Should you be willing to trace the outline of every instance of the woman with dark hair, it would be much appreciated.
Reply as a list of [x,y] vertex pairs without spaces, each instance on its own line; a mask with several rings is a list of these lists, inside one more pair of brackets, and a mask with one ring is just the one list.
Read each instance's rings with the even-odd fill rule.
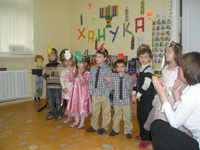
[[[163,82],[159,84],[157,77],[153,77],[152,80],[154,86],[160,98],[162,105],[162,112],[164,112],[169,123],[161,120],[156,120],[152,123],[151,127],[152,143],[153,141],[154,150],[199,150],[200,138],[200,121],[199,117],[200,113],[200,53],[196,52],[193,52],[181,55],[177,60],[178,67],[178,78],[175,82],[173,89],[173,94],[175,102],[172,108],[167,98],[166,90],[166,86]],[[187,129],[191,131],[193,137],[191,137],[177,129],[179,127],[183,125]],[[186,86],[185,88],[184,83]]]

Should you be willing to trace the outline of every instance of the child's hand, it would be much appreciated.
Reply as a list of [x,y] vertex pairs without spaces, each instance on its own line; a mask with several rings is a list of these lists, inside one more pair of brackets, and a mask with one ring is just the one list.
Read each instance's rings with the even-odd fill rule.
[[134,96],[133,94],[131,99],[132,103],[136,104],[137,102],[135,94]]
[[50,69],[49,71],[48,69],[46,72],[46,75],[50,75],[51,73]]
[[137,102],[137,99],[140,103],[140,97],[136,96],[135,98]]
[[63,91],[66,95],[68,91],[68,89],[66,88],[64,88]]
[[172,89],[175,102],[179,101],[180,99],[181,94],[184,88],[184,84],[181,80],[177,79],[176,79],[174,83],[173,89]]
[[130,80],[129,79],[129,74],[127,74],[126,77],[126,81]]
[[71,74],[73,71],[74,67],[69,67],[68,69],[70,72]]
[[112,80],[109,76],[104,76],[103,78],[109,82],[113,81]]
[[83,77],[82,76],[82,72],[79,71],[78,74],[79,78]]
[[159,96],[166,96],[166,92],[167,90],[166,86],[164,82],[160,83],[157,77],[153,76],[152,78],[152,82],[154,86],[154,87],[157,92]]

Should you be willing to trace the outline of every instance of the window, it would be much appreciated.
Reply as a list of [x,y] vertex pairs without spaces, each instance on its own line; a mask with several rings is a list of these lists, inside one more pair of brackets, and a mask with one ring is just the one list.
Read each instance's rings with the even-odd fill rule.
[[33,0],[0,0],[0,54],[33,54]]

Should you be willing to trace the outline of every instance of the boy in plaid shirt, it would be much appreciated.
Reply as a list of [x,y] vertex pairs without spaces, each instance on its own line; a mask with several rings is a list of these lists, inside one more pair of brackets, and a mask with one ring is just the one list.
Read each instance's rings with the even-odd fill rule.
[[[89,91],[92,96],[92,110],[91,127],[87,129],[87,132],[92,132],[97,131],[99,135],[100,134],[104,134],[109,129],[108,125],[109,126],[111,119],[110,105],[109,96],[111,89],[109,89],[109,82],[103,77],[108,76],[110,77],[112,73],[110,68],[105,64],[105,62],[107,59],[108,55],[108,51],[102,46],[97,50],[95,59],[97,65],[94,67],[92,67],[90,73],[88,82],[89,90]],[[99,121],[98,123],[100,112],[102,107],[102,125],[100,129],[99,128]]]
[[118,73],[113,75],[112,78],[108,77],[104,77],[108,80],[107,81],[111,83],[110,85],[114,91],[113,108],[114,108],[113,125],[113,129],[110,133],[109,135],[112,136],[116,136],[114,135],[118,134],[120,129],[119,124],[123,116],[124,124],[124,134],[125,134],[127,139],[133,138],[132,137],[132,131],[133,127],[132,122],[131,106],[130,93],[131,89],[132,91],[133,84],[132,77],[125,73],[126,68],[127,64],[124,59],[123,54],[119,54],[117,58],[116,67],[116,69]]

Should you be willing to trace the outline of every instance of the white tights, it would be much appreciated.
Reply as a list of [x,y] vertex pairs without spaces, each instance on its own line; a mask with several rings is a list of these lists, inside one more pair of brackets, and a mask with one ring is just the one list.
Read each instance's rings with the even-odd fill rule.
[[84,115],[81,115],[80,119],[81,117],[80,125],[79,123],[79,116],[75,116],[75,123],[73,124],[78,125],[78,123],[81,127],[82,126],[84,125],[85,117]]

